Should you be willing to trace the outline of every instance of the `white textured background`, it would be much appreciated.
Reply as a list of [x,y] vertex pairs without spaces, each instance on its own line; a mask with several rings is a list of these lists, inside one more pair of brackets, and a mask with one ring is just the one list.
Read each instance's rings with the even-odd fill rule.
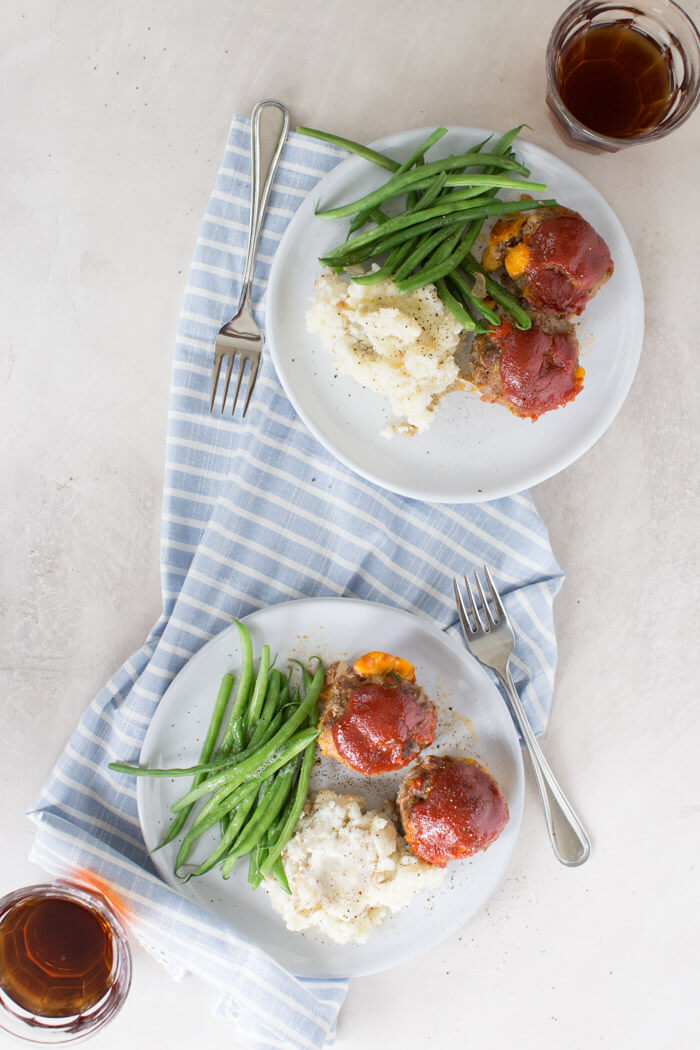
[[[403,128],[448,122],[505,128],[526,119],[531,139],[578,167],[607,198],[627,230],[640,265],[647,303],[647,332],[639,374],[618,419],[592,452],[534,493],[567,580],[555,607],[561,657],[546,751],[593,834],[594,856],[582,870],[566,871],[553,860],[531,784],[522,834],[508,875],[486,909],[460,933],[413,965],[353,982],[339,1025],[341,1050],[381,1050],[401,1044],[531,1050],[696,1050],[700,1028],[696,994],[700,977],[698,624],[698,344],[700,115],[666,140],[610,157],[573,152],[557,138],[545,111],[543,61],[548,31],[564,5],[550,0],[441,1],[233,0],[120,0],[5,0],[0,15],[0,296],[1,525],[3,544],[0,591],[2,893],[42,877],[26,860],[31,828],[24,815],[85,705],[144,636],[159,612],[158,529],[170,359],[185,274],[233,111],[248,113],[259,97],[279,96],[299,121],[368,141]],[[158,1043],[178,1050],[214,1039],[233,1045],[229,1024],[209,1016],[212,993],[192,979],[178,987],[135,945],[135,981],[122,1015],[91,1044],[104,1050]],[[700,22],[699,0],[687,0],[686,9]]]

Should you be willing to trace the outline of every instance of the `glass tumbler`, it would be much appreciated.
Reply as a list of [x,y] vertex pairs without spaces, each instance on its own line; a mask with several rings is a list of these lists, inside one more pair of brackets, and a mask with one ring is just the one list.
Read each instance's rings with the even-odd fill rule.
[[0,1028],[25,1041],[46,1044],[72,1043],[87,1038],[111,1020],[126,1000],[131,981],[131,957],[123,927],[103,894],[74,884],[60,881],[56,883],[29,886],[11,893],[0,900]]
[[[635,144],[652,141],[668,134],[688,119],[700,101],[700,34],[690,17],[672,0],[639,0],[628,5],[592,0],[576,0],[565,9],[551,33],[546,54],[547,100],[555,125],[571,145],[594,152],[613,152]],[[602,77],[609,68],[600,64],[602,39],[618,30],[619,44],[614,55],[605,57],[623,65],[616,71],[627,77],[633,76],[625,62],[636,61],[635,74],[647,79],[629,82],[630,91],[643,91],[653,73],[645,68],[646,62],[660,64],[653,76],[665,78],[663,98],[651,109],[652,117],[645,126],[629,128],[612,133],[588,126],[582,116],[594,102],[603,110],[617,102],[614,79],[605,85]],[[571,66],[577,61],[582,62],[575,75],[579,77],[581,107],[576,115],[571,97],[566,103]]]

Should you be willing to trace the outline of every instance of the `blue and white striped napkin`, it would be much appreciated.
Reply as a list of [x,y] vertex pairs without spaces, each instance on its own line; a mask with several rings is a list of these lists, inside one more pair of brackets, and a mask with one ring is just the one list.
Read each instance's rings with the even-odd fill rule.
[[[107,886],[135,936],[177,976],[192,971],[219,991],[219,1012],[237,1017],[237,1039],[256,1050],[313,1050],[331,1042],[348,982],[298,980],[258,948],[173,891],[158,878],[146,852],[138,821],[134,780],[108,771],[110,760],[137,760],[149,722],[166,688],[191,655],[235,618],[276,603],[309,596],[347,596],[395,605],[456,631],[451,577],[487,562],[492,566],[517,632],[514,672],[534,728],[542,730],[551,700],[556,654],[551,605],[562,580],[543,525],[528,493],[479,505],[430,505],[391,494],[354,475],[320,446],[293,413],[266,353],[247,420],[207,412],[214,336],[238,299],[246,246],[249,205],[249,122],[236,116],[196,247],[180,320],[173,367],[167,445],[161,546],[163,612],[143,647],[129,658],[88,707],[30,814],[37,827],[32,857],[55,877],[76,874]],[[286,146],[267,212],[255,276],[254,310],[264,328],[264,291],[273,254],[293,213],[321,177],[343,158],[342,152],[293,134]]]

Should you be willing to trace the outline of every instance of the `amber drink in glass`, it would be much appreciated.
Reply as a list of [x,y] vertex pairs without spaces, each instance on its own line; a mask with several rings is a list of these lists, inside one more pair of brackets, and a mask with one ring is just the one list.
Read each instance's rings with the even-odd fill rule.
[[32,885],[0,899],[0,1028],[25,1040],[42,1043],[67,1043],[86,1038],[107,1023],[121,1006],[128,992],[131,978],[131,959],[124,931],[114,911],[103,895],[71,883]]
[[568,6],[554,27],[547,49],[547,101],[557,128],[572,145],[591,150],[614,152],[629,145],[655,140],[667,134],[688,119],[700,100],[700,34],[689,16],[671,0],[644,0],[629,6],[590,0],[580,0]]

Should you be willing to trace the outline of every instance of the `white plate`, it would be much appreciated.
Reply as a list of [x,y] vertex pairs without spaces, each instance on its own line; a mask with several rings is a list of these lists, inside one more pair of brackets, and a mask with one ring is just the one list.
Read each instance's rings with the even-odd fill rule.
[[[439,706],[439,736],[429,752],[463,753],[478,760],[495,776],[509,806],[510,820],[500,837],[489,849],[475,857],[448,865],[447,877],[438,890],[416,896],[408,907],[385,921],[365,944],[338,946],[311,932],[291,933],[273,910],[263,887],[254,892],[247,884],[247,862],[241,862],[227,882],[215,870],[184,884],[172,875],[176,842],[151,855],[164,881],[270,952],[282,964],[299,976],[343,977],[379,971],[425,951],[451,935],[477,911],[494,890],[503,875],[517,837],[523,805],[523,769],[517,736],[506,706],[494,684],[469,654],[435,627],[410,614],[382,605],[350,599],[303,599],[255,612],[245,619],[252,636],[256,658],[263,643],[269,644],[283,670],[289,658],[305,660],[318,653],[326,663],[341,657],[353,659],[368,649],[378,648],[408,657],[416,666],[417,679]],[[160,704],[147,733],[141,755],[141,764],[155,766],[187,765],[196,762],[222,675],[239,665],[238,631],[235,625],[218,635],[195,655],[172,682]],[[147,849],[157,846],[169,822],[169,806],[183,793],[183,781],[139,777],[137,791],[139,815]],[[400,774],[363,778],[330,759],[321,759],[314,772],[311,788],[325,787],[364,796],[372,807],[395,795]],[[203,859],[216,843],[214,830],[207,844],[192,859]]]
[[[518,418],[501,406],[483,403],[476,392],[456,391],[442,400],[431,428],[422,436],[382,438],[380,432],[385,423],[393,421],[384,398],[359,386],[354,380],[336,374],[333,355],[322,349],[318,335],[307,333],[305,318],[320,267],[317,259],[344,238],[348,222],[319,219],[313,212],[319,201],[326,208],[358,198],[386,180],[386,172],[354,156],[342,162],[318,184],[290,222],[273,261],[266,298],[266,325],[271,354],[279,377],[296,411],[319,441],[341,461],[362,476],[394,492],[431,502],[476,502],[511,494],[548,478],[575,461],[603,434],[621,407],[635,375],[643,337],[643,295],[637,266],[628,238],[608,204],[583,176],[547,151],[525,142],[517,144],[517,156],[532,170],[532,179],[547,183],[549,196],[582,214],[607,242],[615,265],[614,275],[587,307],[578,326],[582,361],[586,371],[584,388],[575,401],[532,422]],[[462,152],[488,135],[485,130],[453,127],[431,152],[431,158]],[[416,129],[384,138],[374,146],[399,160],[407,157],[432,129]]]

